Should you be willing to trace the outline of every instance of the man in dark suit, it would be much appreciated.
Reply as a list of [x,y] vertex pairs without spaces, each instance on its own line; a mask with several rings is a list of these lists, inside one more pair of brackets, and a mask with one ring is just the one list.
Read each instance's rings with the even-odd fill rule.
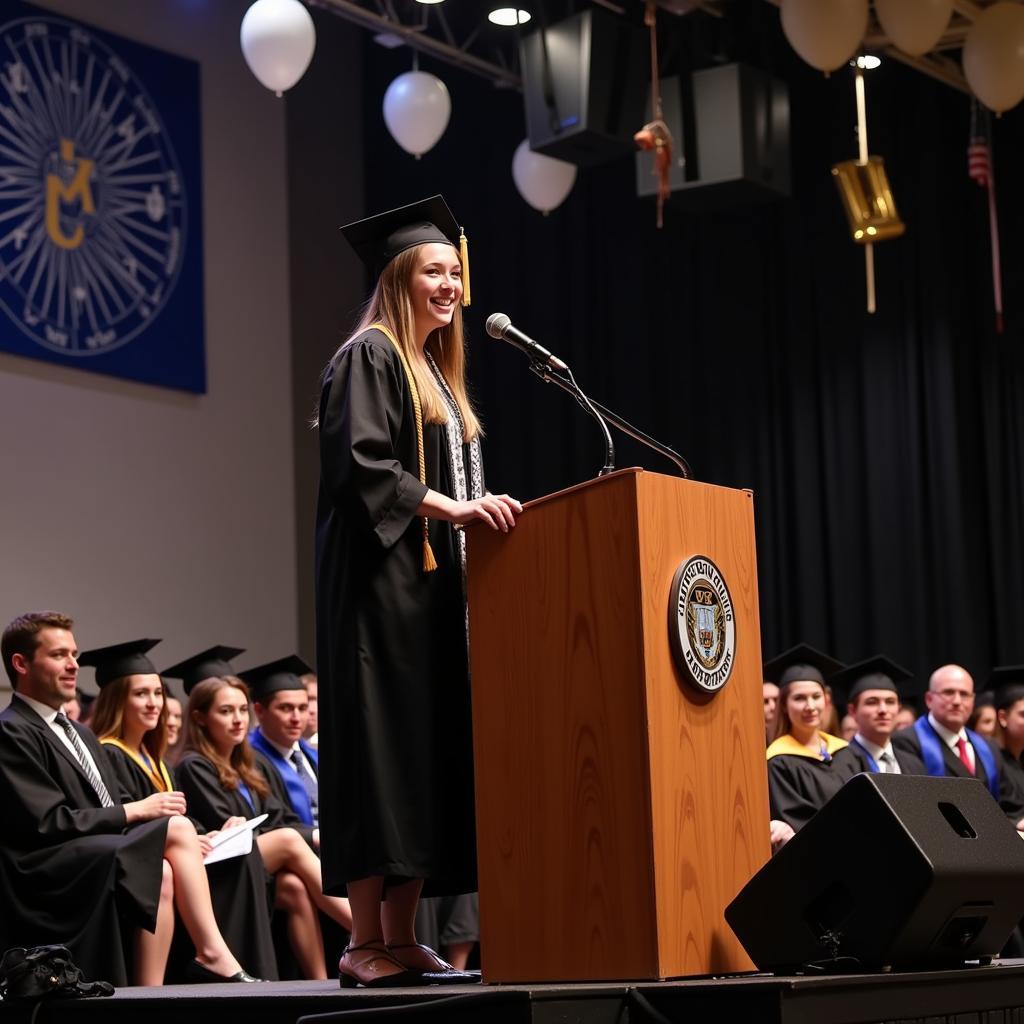
[[990,740],[966,728],[974,703],[974,684],[971,675],[961,666],[950,664],[937,669],[931,676],[925,698],[928,713],[916,721],[913,726],[899,731],[892,738],[895,751],[911,754],[922,762],[923,773],[931,775],[976,778],[984,783],[1010,820],[1019,828],[1024,828],[1024,796],[1007,776],[997,747]]
[[4,840],[0,847],[0,948],[56,943],[67,945],[87,977],[102,977],[115,983],[161,984],[173,931],[175,901],[196,947],[196,958],[188,971],[189,980],[250,981],[224,942],[213,915],[199,840],[186,812],[182,793],[162,791],[142,800],[122,804],[116,776],[94,734],[66,717],[62,706],[75,696],[78,666],[72,619],[51,611],[23,614],[6,627],[0,644],[3,662],[15,691],[11,704],[0,716],[0,800],[4,821]]
[[897,685],[911,679],[911,673],[880,654],[850,667],[829,679],[838,692],[846,694],[846,711],[856,722],[856,731],[846,747],[835,754],[836,764],[850,764],[854,771],[893,774],[924,774],[923,762],[909,750],[896,748],[892,741],[900,702]]

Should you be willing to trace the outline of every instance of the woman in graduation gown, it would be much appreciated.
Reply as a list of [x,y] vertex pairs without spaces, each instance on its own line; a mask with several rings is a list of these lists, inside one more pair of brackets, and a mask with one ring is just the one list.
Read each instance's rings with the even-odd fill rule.
[[769,791],[771,818],[786,822],[797,832],[827,802],[857,770],[849,764],[837,766],[832,756],[848,745],[845,741],[822,730],[822,719],[826,708],[825,679],[842,669],[842,664],[802,643],[764,665],[764,679],[778,683],[779,697],[776,737],[767,750]]
[[[167,739],[167,706],[163,685],[158,674],[136,674],[105,679],[95,702],[93,726],[116,773],[124,800],[141,800],[155,792],[174,792],[177,788],[173,771],[163,760]],[[207,867],[213,910],[224,939],[246,971],[267,980],[276,980],[278,975],[271,930],[267,887],[269,879],[257,848],[246,856],[228,859]],[[209,840],[216,832],[207,833],[203,824],[194,819],[205,853],[209,851]]]
[[189,813],[208,827],[227,820],[234,823],[266,813],[267,819],[255,829],[255,842],[268,872],[274,876],[274,906],[286,913],[289,942],[304,976],[313,980],[327,977],[317,908],[348,930],[352,927],[348,900],[323,894],[320,861],[305,840],[298,817],[273,795],[271,785],[255,758],[247,738],[249,721],[249,691],[244,681],[234,676],[207,678],[189,688],[189,701],[185,719],[185,752],[177,768],[178,781],[188,801]]
[[419,896],[466,893],[476,889],[473,772],[462,525],[478,521],[508,532],[522,506],[513,498],[486,493],[480,453],[480,424],[467,396],[461,306],[469,302],[468,268],[462,231],[441,196],[348,225],[343,234],[378,280],[361,320],[324,371],[318,415],[321,472],[316,535],[317,648],[320,713],[321,854],[327,891],[349,894],[354,920],[352,940],[339,965],[341,985],[419,984],[468,980],[415,938],[414,919]]

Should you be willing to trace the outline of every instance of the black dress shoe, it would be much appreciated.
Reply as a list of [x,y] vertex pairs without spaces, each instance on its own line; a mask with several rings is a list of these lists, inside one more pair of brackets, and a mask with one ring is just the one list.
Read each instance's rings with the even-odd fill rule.
[[265,980],[249,975],[246,971],[241,970],[230,976],[220,975],[212,971],[196,960],[192,960],[186,967],[184,971],[184,977],[185,983],[192,984],[217,983],[257,983]]
[[407,949],[419,949],[428,955],[434,962],[434,967],[422,972],[422,984],[432,985],[473,984],[481,982],[481,976],[479,972],[467,972],[459,970],[447,962],[435,951],[428,946],[420,943],[388,945],[387,949],[392,952],[396,960],[406,966],[399,951]]

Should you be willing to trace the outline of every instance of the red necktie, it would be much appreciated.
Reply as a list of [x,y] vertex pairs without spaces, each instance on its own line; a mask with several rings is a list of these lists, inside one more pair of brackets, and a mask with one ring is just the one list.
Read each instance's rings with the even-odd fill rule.
[[971,775],[975,774],[973,766],[968,754],[967,747],[967,741],[961,736],[957,741],[957,747],[960,759]]

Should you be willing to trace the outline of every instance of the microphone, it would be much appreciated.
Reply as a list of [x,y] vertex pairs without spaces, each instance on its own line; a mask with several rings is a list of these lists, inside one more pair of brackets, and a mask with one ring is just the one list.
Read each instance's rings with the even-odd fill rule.
[[512,325],[510,318],[505,313],[494,313],[488,317],[485,327],[487,334],[493,338],[508,342],[530,357],[534,362],[538,362],[551,368],[566,371],[569,366],[548,350]]

